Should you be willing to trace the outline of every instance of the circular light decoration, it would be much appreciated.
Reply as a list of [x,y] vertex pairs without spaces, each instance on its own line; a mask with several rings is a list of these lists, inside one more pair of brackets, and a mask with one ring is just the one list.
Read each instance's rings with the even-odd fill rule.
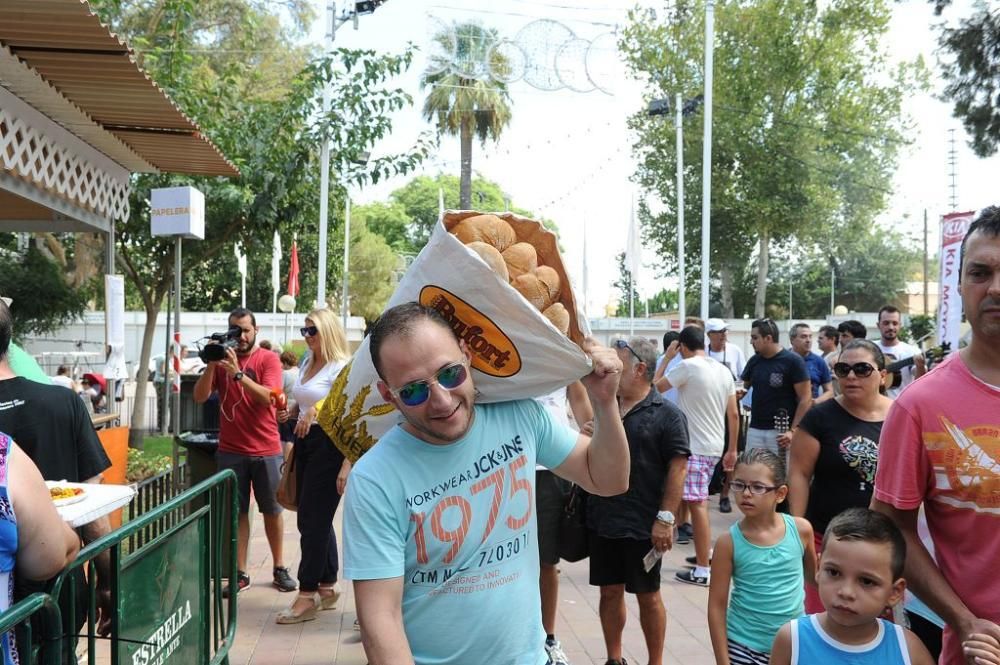
[[587,74],[586,59],[591,44],[589,40],[579,38],[575,38],[561,45],[556,54],[555,64],[558,77],[565,87],[575,92],[584,93],[593,91],[596,87]]
[[450,69],[454,60],[457,47],[455,34],[453,26],[433,16],[427,16],[427,28],[428,42],[426,50],[427,56],[424,71],[425,75],[433,75],[445,73]]
[[489,72],[492,79],[501,83],[512,83],[522,79],[525,73],[527,61],[527,56],[520,46],[508,39],[504,38],[496,42],[491,49],[488,58]]
[[556,69],[556,57],[562,45],[574,39],[575,35],[572,30],[563,24],[549,19],[539,19],[524,26],[517,34],[514,41],[526,55],[526,63],[523,80],[530,85],[541,90],[554,91],[565,87]]
[[450,70],[462,78],[480,80],[490,79],[489,55],[496,40],[496,32],[477,23],[466,22],[454,27],[456,47]]
[[620,85],[627,75],[624,64],[618,49],[618,35],[613,32],[607,32],[599,35],[592,40],[586,54],[585,61],[587,77],[597,89],[609,95],[614,95],[616,86]]

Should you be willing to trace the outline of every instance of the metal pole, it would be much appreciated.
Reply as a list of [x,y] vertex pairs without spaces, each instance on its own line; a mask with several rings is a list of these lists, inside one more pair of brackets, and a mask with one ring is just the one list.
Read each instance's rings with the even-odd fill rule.
[[351,207],[350,198],[346,191],[345,186],[345,232],[343,262],[342,295],[342,322],[345,335],[347,334],[347,321],[349,313],[348,299],[349,297],[349,256]]
[[[318,278],[316,308],[326,307],[327,230],[328,219],[329,175],[330,153],[329,138],[324,138],[322,142],[320,160],[321,176],[318,266]],[[336,31],[335,4],[332,0],[327,5],[329,20],[326,36],[327,44],[327,52],[332,51]],[[329,109],[331,98],[331,93],[329,84],[324,86],[322,101],[324,115]]]
[[[114,237],[115,231],[115,223],[113,218],[110,222],[110,227],[106,237],[106,275],[114,275],[115,259]],[[117,396],[116,387],[116,378],[113,376],[106,377],[106,396],[108,413],[113,413],[114,411],[112,404]],[[111,311],[110,302],[105,302],[105,321],[109,322],[111,318]],[[106,338],[105,343],[106,358],[110,356],[110,348],[109,341],[107,337],[108,331],[108,326],[106,322],[105,329]],[[124,407],[124,400],[120,405]]]
[[835,269],[831,266],[830,308],[830,315],[833,316],[835,311]]
[[714,48],[714,0],[707,0],[705,22],[705,67],[703,165],[702,226],[701,298],[700,317],[705,321],[709,315],[709,273],[710,241],[710,204],[711,182],[712,128],[712,95]]
[[675,98],[676,114],[676,141],[677,163],[676,175],[677,185],[677,212],[678,234],[677,242],[678,248],[678,266],[679,282],[678,309],[681,320],[686,316],[686,306],[685,256],[684,197],[683,174],[683,134],[682,99],[681,94],[677,93]]
[[161,404],[162,412],[160,415],[160,432],[161,436],[166,436],[168,432],[169,424],[168,420],[171,409],[169,404],[170,386],[167,380],[168,376],[168,364],[171,354],[172,335],[171,334],[171,313],[173,301],[173,294],[171,289],[168,289],[167,300],[167,308],[165,322],[165,350],[163,364],[163,383],[161,391],[162,395]]
[[929,269],[928,242],[928,224],[927,209],[925,208],[923,212],[923,315],[929,315],[928,273]]
[[793,316],[792,311],[792,283],[790,275],[789,290],[789,308],[788,312],[789,324],[789,328],[791,325],[791,321]]
[[[182,237],[178,235],[175,241],[175,297],[176,301],[174,315],[174,335],[175,353],[179,354],[180,332],[181,294],[181,265]],[[179,387],[174,391],[172,422],[174,436],[178,436],[180,432],[180,409],[181,397]],[[179,375],[179,368],[175,367],[174,371]]]

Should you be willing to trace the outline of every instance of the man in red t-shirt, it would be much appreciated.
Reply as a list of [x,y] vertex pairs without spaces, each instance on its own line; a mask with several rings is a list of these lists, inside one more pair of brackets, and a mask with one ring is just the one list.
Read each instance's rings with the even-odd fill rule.
[[[270,547],[274,566],[273,585],[281,591],[294,591],[297,587],[282,559],[283,518],[275,496],[283,458],[275,411],[270,402],[271,390],[282,391],[282,368],[277,354],[259,347],[256,342],[258,330],[253,312],[238,307],[229,315],[229,326],[240,328],[241,333],[235,348],[229,348],[223,361],[210,362],[194,387],[194,401],[204,403],[214,391],[218,394],[220,409],[220,432],[216,461],[219,469],[231,469],[236,473],[240,506],[237,553],[238,578],[235,587],[237,593],[250,586],[250,579],[246,572],[249,535],[249,506],[251,485],[264,520],[266,536]],[[225,591],[227,596],[235,586],[231,582]]]
[[[969,229],[962,246],[959,289],[973,336],[969,345],[923,377],[907,386],[895,401],[881,430],[873,508],[890,516],[903,531],[907,542],[905,577],[914,594],[944,619],[946,626],[940,663],[947,665],[972,663],[975,654],[965,655],[963,645],[973,635],[987,635],[1000,642],[1000,582],[995,567],[1000,558],[1000,328],[1000,206],[985,209]],[[923,506],[935,553],[932,559],[917,533],[918,511]]]

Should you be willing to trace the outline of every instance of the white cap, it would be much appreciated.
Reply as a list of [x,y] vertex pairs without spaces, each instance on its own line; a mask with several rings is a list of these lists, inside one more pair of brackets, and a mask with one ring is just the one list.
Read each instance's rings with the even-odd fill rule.
[[724,320],[719,318],[711,318],[706,321],[706,332],[718,332],[727,330],[728,326]]

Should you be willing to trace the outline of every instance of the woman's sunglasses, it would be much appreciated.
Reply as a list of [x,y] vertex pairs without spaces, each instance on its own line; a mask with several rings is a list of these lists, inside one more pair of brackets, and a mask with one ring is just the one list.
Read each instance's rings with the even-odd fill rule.
[[318,330],[317,326],[309,326],[300,328],[300,332],[303,337],[309,337],[314,336],[318,334]]
[[847,378],[850,372],[853,371],[855,375],[860,378],[865,378],[871,375],[877,369],[869,363],[860,362],[852,365],[842,362],[838,362],[833,365],[834,374],[839,378]]
[[638,362],[644,362],[640,357],[629,345],[626,340],[620,339],[614,341],[614,348],[619,349],[626,349],[635,357]]
[[390,389],[391,393],[401,400],[406,406],[413,407],[424,403],[429,398],[431,387],[436,384],[449,391],[456,389],[466,382],[468,374],[464,361],[460,361],[444,367],[437,372],[433,380],[419,380],[408,383],[398,389]]

